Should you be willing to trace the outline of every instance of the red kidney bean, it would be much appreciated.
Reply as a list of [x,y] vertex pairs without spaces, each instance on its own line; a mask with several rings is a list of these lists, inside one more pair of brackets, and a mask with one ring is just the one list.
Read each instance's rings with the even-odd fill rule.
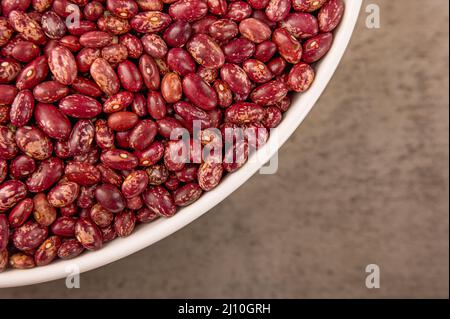
[[100,17],[97,21],[97,25],[100,30],[106,32],[107,32],[113,35],[120,35],[125,34],[131,30],[131,26],[128,20],[119,18],[115,16],[111,15],[107,15],[107,16]]
[[129,143],[131,148],[138,150],[142,150],[149,146],[153,141],[157,133],[158,128],[155,122],[151,120],[147,119],[146,120],[142,120],[130,131],[129,136]]
[[38,247],[47,237],[48,233],[47,227],[42,226],[37,223],[33,221],[29,221],[24,224],[15,230],[12,234],[12,242],[15,247],[20,250],[23,251],[31,250]]
[[3,17],[0,17],[0,47],[5,46],[3,45],[7,44],[13,33],[13,30],[9,23],[7,19]]
[[102,31],[90,31],[81,35],[79,39],[80,43],[83,47],[96,48],[101,48],[106,46],[110,44],[112,40],[112,39],[111,35],[106,32]]
[[181,48],[172,48],[167,55],[167,63],[170,69],[175,72],[183,76],[187,75],[187,74],[195,72],[196,66],[194,61],[187,51]]
[[42,226],[48,226],[52,224],[55,220],[57,216],[57,213],[55,209],[49,202],[46,195],[43,193],[37,193],[33,198],[33,203],[34,207],[33,214],[34,219]]
[[269,26],[262,21],[254,18],[247,18],[240,22],[239,27],[239,32],[246,38],[251,41],[256,43],[260,43],[264,41],[269,39],[271,34],[271,30]]
[[104,243],[111,241],[117,237],[113,224],[110,224],[109,226],[100,229],[102,233],[103,240],[103,244]]
[[84,186],[88,186],[97,184],[101,178],[101,174],[99,170],[93,165],[88,163],[78,162],[69,162],[65,168],[65,175],[69,181],[71,181]]
[[148,115],[147,104],[146,98],[145,98],[143,94],[135,94],[132,102],[131,107],[132,112],[133,112],[140,117],[145,117]]
[[200,186],[196,183],[190,183],[181,187],[174,191],[174,201],[175,205],[180,206],[185,206],[189,205],[194,202],[201,196],[202,192],[202,190]]
[[18,148],[27,155],[37,160],[43,160],[48,158],[51,156],[53,149],[53,145],[51,141],[44,132],[37,128],[28,126],[23,126],[17,129],[15,138]]
[[137,211],[136,216],[137,221],[141,223],[148,223],[158,218],[159,216],[158,214],[152,211],[146,207],[143,207]]
[[40,163],[36,171],[32,173],[30,177],[26,180],[26,184],[29,191],[35,193],[41,192],[48,189],[63,176],[64,163],[58,158],[54,157],[48,159],[41,162]]
[[302,47],[301,43],[296,40],[287,30],[282,28],[279,28],[273,31],[272,40],[277,46],[279,52],[282,57],[288,62],[294,64],[298,63],[301,59],[302,55]]
[[192,164],[186,164],[184,168],[180,170],[175,172],[175,174],[177,178],[180,182],[186,183],[194,181],[197,177],[198,165]]
[[267,63],[267,66],[272,73],[273,75],[277,76],[281,75],[287,66],[286,60],[284,58],[280,57],[275,57]]
[[28,15],[23,12],[14,10],[9,13],[8,18],[9,18],[9,22],[13,29],[21,35],[24,39],[32,42],[38,45],[41,45],[45,43],[45,35],[38,23],[31,19]]
[[171,134],[171,131],[176,128],[183,128],[182,124],[177,119],[170,117],[166,117],[162,119],[157,121],[158,127],[158,131],[160,135],[166,138],[170,138]]
[[65,97],[59,101],[59,108],[65,115],[76,118],[84,118],[88,119],[93,118],[100,114],[102,110],[101,104],[96,100],[91,97],[79,94],[74,94]]
[[282,119],[282,115],[280,110],[278,107],[274,106],[270,106],[265,109],[265,116],[262,122],[265,127],[268,128],[272,128],[276,127],[280,123]]
[[101,51],[101,56],[108,62],[113,65],[117,64],[118,63],[126,61],[126,60],[128,56],[128,52],[127,48],[123,45],[118,43],[114,43],[109,45],[102,48]]
[[180,181],[179,181],[174,173],[171,173],[168,178],[164,184],[165,188],[169,190],[170,191],[174,191],[179,188],[180,184]]
[[[27,220],[31,214],[33,210],[34,205],[33,204],[33,200],[29,198],[26,198],[17,203],[13,209],[11,211],[8,216],[9,224],[10,227],[16,228],[22,226]],[[6,241],[8,240],[8,236],[6,236]],[[1,216],[0,214],[0,220],[1,218],[2,214]],[[1,248],[0,251],[2,250]]]
[[160,185],[166,182],[169,176],[169,172],[166,166],[162,164],[156,164],[147,168],[146,170],[149,180],[149,184],[152,185]]
[[31,174],[36,170],[36,164],[34,160],[30,157],[26,155],[20,155],[11,161],[11,162],[9,166],[9,171],[11,175],[12,176],[17,179],[23,179],[27,177]]
[[163,76],[170,72],[170,70],[168,66],[166,61],[163,59],[158,59],[158,58],[154,60],[159,72],[161,76]]
[[56,81],[47,81],[39,84],[33,89],[33,94],[34,98],[39,102],[44,103],[53,103],[58,101],[62,98],[68,95],[69,91],[68,87]]
[[121,189],[123,194],[126,199],[131,198],[140,195],[144,191],[148,184],[148,176],[146,172],[138,170],[130,173],[125,179],[122,185]]
[[178,102],[173,105],[175,111],[183,120],[187,122],[189,126],[192,126],[193,121],[199,121],[202,128],[208,128],[211,124],[211,119],[208,113],[202,109],[199,108],[187,102]]
[[83,119],[76,122],[68,139],[69,147],[71,155],[78,155],[87,153],[89,151],[95,135],[95,130],[94,126],[90,120],[85,120]]
[[173,20],[181,20],[189,22],[197,21],[206,15],[208,8],[206,3],[200,0],[179,0],[169,6],[169,10],[168,11]]
[[107,122],[107,121],[103,119],[100,119],[95,122],[95,139],[96,143],[100,148],[105,149],[109,149],[113,147],[114,145],[114,133],[111,128],[108,127]]
[[102,238],[102,234],[99,228],[90,220],[81,218],[76,222],[75,227],[75,237],[85,249],[92,250],[97,250],[101,248],[103,243]]
[[35,260],[37,266],[43,266],[48,264],[52,262],[57,256],[58,249],[60,248],[61,244],[61,239],[57,236],[51,236],[42,243],[37,250],[34,256]]
[[21,62],[26,63],[30,62],[39,56],[40,52],[40,51],[39,47],[35,44],[31,42],[27,41],[23,41],[14,45],[11,54],[13,58]]
[[126,131],[130,129],[136,125],[139,120],[138,116],[134,113],[125,111],[119,111],[121,112],[116,112],[109,115],[107,122],[109,127],[113,130],[116,131]]
[[139,69],[146,87],[151,90],[155,90],[159,89],[160,85],[160,76],[157,64],[153,58],[146,54],[143,54],[139,60]]
[[58,236],[65,237],[73,237],[75,234],[75,229],[76,219],[68,216],[61,216],[63,217],[58,217],[55,221],[51,226],[51,232],[56,235]]
[[264,109],[260,105],[252,103],[243,102],[239,102],[235,104],[226,109],[225,114],[225,122],[229,122],[237,124],[249,123],[253,122],[260,121],[264,118]]
[[70,51],[66,48],[62,46],[58,46],[51,50],[48,57],[48,65],[50,66],[50,70],[57,81],[65,85],[71,85],[77,76],[77,64],[74,57]]
[[229,86],[231,90],[235,93],[245,95],[249,94],[251,90],[251,83],[245,71],[239,66],[235,64],[227,63],[221,68],[220,73],[221,77]]
[[159,35],[155,34],[145,34],[141,39],[142,44],[145,52],[154,58],[162,58],[167,54],[168,48],[166,43],[165,42]]
[[209,69],[202,66],[199,66],[199,67],[196,73],[206,82],[209,84],[210,84],[216,80],[218,76],[218,70],[216,69]]
[[129,148],[129,131],[125,131],[121,132],[116,132],[115,135],[115,143],[117,147],[124,148]]
[[125,202],[124,198],[122,194],[117,187],[111,184],[103,184],[96,187],[95,192],[95,197],[99,204],[104,208],[113,213],[117,213],[121,211],[125,208]]
[[131,27],[136,31],[142,33],[153,33],[162,31],[170,24],[172,20],[169,15],[158,11],[148,11],[139,13],[132,18],[130,22]]
[[54,105],[50,104],[39,103],[36,107],[34,115],[36,122],[40,129],[47,135],[52,138],[57,139],[67,139],[69,136],[72,128],[69,120],[60,109],[56,108]]
[[292,13],[287,16],[284,20],[280,21],[280,26],[285,29],[295,37],[299,39],[305,39],[309,38],[318,34],[319,28],[317,19],[314,15],[307,13],[299,12],[295,12],[297,13]]
[[217,80],[213,82],[213,87],[215,90],[217,95],[218,105],[221,107],[225,107],[225,108],[231,105],[232,104],[233,96],[232,92],[229,86],[225,81],[221,80]]
[[92,221],[99,227],[103,228],[109,226],[112,222],[114,218],[114,214],[104,208],[99,204],[94,204],[96,205],[92,206],[89,212],[89,216]]
[[118,78],[114,70],[111,66],[105,59],[101,58],[97,58],[92,64],[90,68],[90,73],[92,77],[96,83],[105,94],[109,95],[113,95],[118,93],[120,87],[120,83]]
[[59,15],[52,11],[46,11],[42,16],[41,21],[41,25],[45,35],[52,39],[59,39],[63,37],[65,35],[66,31],[66,27],[63,21],[60,17]]
[[11,106],[10,111],[10,116],[9,116],[11,123],[17,127],[20,127],[26,124],[31,118],[33,114],[34,106],[34,101],[33,94],[28,90],[21,90],[16,96]]
[[105,9],[101,3],[96,1],[91,2],[87,3],[83,9],[83,14],[86,19],[94,22],[98,20],[103,14]]
[[239,32],[239,30],[237,24],[231,20],[227,19],[221,19],[214,22],[209,26],[208,31],[209,35],[219,42],[223,42],[231,39],[235,37],[236,37]]
[[107,7],[106,7],[110,12],[119,17],[123,18],[128,19],[132,17],[137,14],[139,9],[137,4],[135,1],[131,0],[107,0]]
[[241,21],[250,16],[252,11],[251,7],[247,2],[241,1],[235,1],[231,3],[230,3],[228,7],[228,10],[226,14],[226,17],[232,20],[237,21]]
[[143,198],[144,202],[149,210],[161,216],[165,217],[169,217],[174,215],[176,211],[176,207],[172,197],[168,191],[164,187],[160,186],[154,186],[146,189],[143,194]]
[[225,60],[230,63],[240,64],[252,56],[255,52],[255,44],[250,41],[246,39],[240,38],[242,39],[235,39],[230,41],[222,47],[223,53],[225,56]]
[[6,178],[8,171],[8,164],[5,159],[0,159],[0,183],[2,183]]
[[84,250],[84,248],[80,242],[78,240],[74,239],[69,239],[67,240],[62,242],[60,247],[58,250],[57,254],[59,258],[64,259],[71,259],[76,257],[81,254]]
[[[79,41],[78,37],[74,35],[69,35],[65,36],[58,41],[61,45],[67,48],[72,52],[74,53],[79,51],[80,49],[81,51],[82,46]],[[58,44],[47,50],[47,47],[46,50],[46,54],[48,57],[48,52],[50,52],[53,48],[58,46]]]
[[137,196],[130,198],[126,199],[126,207],[131,210],[138,210],[142,208],[144,204],[142,199],[141,196]]
[[287,84],[292,91],[299,92],[303,92],[307,90],[311,85],[314,79],[315,75],[313,68],[309,65],[305,63],[297,63],[290,71],[288,77]]
[[190,24],[187,21],[179,20],[170,24],[164,32],[163,38],[165,42],[168,45],[172,47],[181,47],[185,45],[190,37],[192,33],[192,29]]
[[4,249],[6,250],[0,251],[0,273],[4,271],[7,268],[9,259],[9,255],[8,250]]
[[79,192],[79,186],[76,182],[69,181],[59,183],[50,190],[47,196],[49,203],[54,207],[63,207],[69,205],[75,201],[78,196]]
[[8,219],[5,214],[0,214],[0,252],[2,252],[5,250],[6,250],[9,240],[10,231],[9,228],[10,226],[8,222]]
[[208,6],[209,12],[213,13],[211,14],[222,16],[226,14],[228,7],[227,1],[225,0],[207,0],[206,2]]
[[200,188],[206,191],[210,191],[218,185],[222,177],[223,171],[222,163],[218,163],[211,161],[206,161],[199,166],[198,171],[198,184]]
[[302,59],[305,63],[313,63],[321,59],[329,50],[333,41],[333,37],[332,33],[321,33],[316,36],[309,39],[303,44],[303,51],[304,51]]
[[113,169],[124,170],[129,170],[135,168],[138,164],[138,160],[136,156],[126,151],[117,149],[111,149],[113,150],[108,150],[102,153],[101,158],[102,163],[109,167]]
[[88,215],[87,214],[86,210],[93,206],[94,204],[94,200],[95,194],[94,196],[95,185],[93,186],[88,186],[90,187],[82,186],[80,189],[80,193],[77,200],[76,205],[84,210],[80,211],[79,216],[81,218],[83,218],[87,216],[82,216],[84,212],[84,215]]
[[13,81],[16,78],[19,73],[21,69],[21,65],[19,63],[12,59],[8,58],[0,58],[0,83],[9,83]]
[[118,76],[123,87],[127,90],[131,92],[139,92],[143,85],[143,81],[138,69],[135,64],[128,60],[122,62],[118,65],[117,70]]
[[0,104],[3,105],[11,105],[13,102],[18,91],[17,90],[14,86],[8,85],[4,85],[0,84]]
[[[163,2],[162,0],[136,0],[137,3],[141,11],[162,11],[163,9],[163,5],[165,3],[169,3],[169,1],[164,1],[164,3]],[[175,1],[170,1],[170,3],[174,2]]]
[[135,214],[131,211],[129,210],[125,210],[115,215],[114,220],[114,229],[116,233],[119,237],[125,237],[130,235],[133,231],[135,226],[136,220]]
[[255,59],[249,59],[243,63],[243,68],[251,80],[256,83],[263,83],[267,82],[272,79],[274,75],[272,73],[268,67],[267,65],[260,61]]
[[251,93],[250,97],[253,102],[264,106],[268,105],[272,105],[279,101],[287,95],[288,89],[285,83],[277,80],[276,80],[263,84],[255,88]]
[[209,86],[200,76],[194,73],[190,73],[184,77],[182,83],[183,91],[186,97],[194,104],[204,110],[210,110],[214,109],[217,105],[217,95],[214,89]]
[[16,79],[16,87],[20,90],[31,89],[41,82],[45,79],[48,73],[49,69],[46,56],[40,56],[35,59],[25,66],[19,74]]
[[165,101],[160,93],[156,91],[150,91],[147,96],[147,104],[146,104],[149,115],[154,119],[157,120],[163,119],[167,112],[166,104]]
[[19,269],[29,269],[35,267],[36,265],[33,257],[24,253],[16,253],[11,256],[9,260],[9,264],[12,268]]
[[186,153],[183,153],[183,147],[186,148],[183,140],[179,140],[177,141],[168,141],[168,142],[165,148],[164,157],[164,164],[169,171],[177,171],[183,168],[187,160]]
[[161,93],[163,97],[167,103],[174,103],[180,100],[182,96],[182,85],[181,80],[178,74],[171,72],[166,74],[163,78],[161,82]]
[[210,37],[204,34],[195,34],[187,44],[187,49],[197,63],[207,68],[221,68],[225,61],[224,53],[218,44]]
[[312,12],[317,10],[322,7],[323,4],[329,0],[292,0],[292,5],[295,11],[308,12]]
[[138,151],[137,150],[134,154],[138,159],[140,167],[141,166],[150,166],[156,164],[163,156],[164,152],[164,148],[163,144],[159,141],[155,141],[149,146],[145,149]]
[[130,105],[133,101],[133,99],[134,95],[130,92],[124,91],[122,91],[110,97],[104,102],[103,107],[103,112],[106,113],[111,113],[120,111],[124,109]]
[[17,155],[18,151],[18,149],[17,145],[15,141],[15,136],[11,129],[5,126],[0,126],[0,159],[4,159],[8,160],[13,158]]
[[143,46],[139,38],[131,34],[127,33],[128,34],[121,35],[119,39],[119,43],[123,45],[127,48],[129,58],[130,57],[136,59],[140,57],[142,55],[143,51]]

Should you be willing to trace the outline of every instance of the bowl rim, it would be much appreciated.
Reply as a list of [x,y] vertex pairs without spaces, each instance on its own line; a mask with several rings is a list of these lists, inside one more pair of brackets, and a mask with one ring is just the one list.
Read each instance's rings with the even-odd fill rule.
[[[118,238],[104,245],[102,249],[85,253],[71,260],[59,260],[46,266],[23,270],[7,270],[0,274],[0,288],[23,286],[45,282],[63,278],[71,274],[74,270],[83,273],[108,264],[130,255],[151,245],[179,230],[204,214],[226,198],[243,184],[265,164],[270,160],[303,121],[323,92],[335,71],[347,47],[359,16],[362,0],[344,0],[346,7],[341,23],[334,33],[333,45],[327,55],[315,66],[316,76],[312,85],[307,92],[296,95],[293,99],[292,104],[278,127],[271,131],[271,137],[265,145],[249,158],[248,162],[237,171],[226,176],[216,188],[209,192],[204,193],[198,201],[186,207],[182,208],[172,217],[166,219],[160,218],[152,223],[139,225],[131,235],[125,238]],[[258,160],[251,159],[258,156]]]

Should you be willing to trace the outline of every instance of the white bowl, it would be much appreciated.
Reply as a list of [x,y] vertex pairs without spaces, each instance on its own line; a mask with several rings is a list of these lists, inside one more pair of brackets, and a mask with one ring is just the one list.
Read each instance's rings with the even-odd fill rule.
[[334,42],[330,51],[316,66],[316,77],[314,83],[306,93],[300,94],[296,97],[281,123],[274,131],[267,144],[252,156],[257,156],[258,160],[251,160],[235,173],[229,175],[213,190],[205,194],[197,201],[191,205],[180,210],[175,216],[166,219],[162,218],[149,224],[141,225],[128,237],[114,240],[96,252],[86,252],[73,260],[58,261],[49,265],[26,270],[8,270],[0,274],[0,287],[13,287],[34,284],[62,278],[67,276],[73,270],[73,265],[77,266],[80,272],[88,271],[115,261],[134,253],[156,242],[177,231],[205,213],[223,200],[252,176],[266,162],[270,159],[301,123],[316,102],[330,80],[340,61],[349,42],[359,14],[362,0],[345,0],[346,8],[341,24],[335,32]]

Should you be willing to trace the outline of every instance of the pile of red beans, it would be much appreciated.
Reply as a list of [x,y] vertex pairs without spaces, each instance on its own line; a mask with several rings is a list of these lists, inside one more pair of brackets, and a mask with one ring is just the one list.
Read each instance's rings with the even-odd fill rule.
[[332,32],[340,22],[344,11],[344,0],[249,0],[245,1],[203,0],[1,0],[0,23],[0,272],[9,267],[22,269],[45,265],[58,258],[65,259],[76,257],[85,250],[95,250],[116,237],[128,237],[138,223],[148,223],[159,217],[171,217],[179,207],[188,205],[219,184],[223,176],[241,167],[247,158],[229,164],[206,160],[199,163],[176,162],[171,157],[171,132],[178,127],[192,131],[194,121],[201,122],[201,145],[212,141],[207,128],[223,128],[261,129],[268,138],[269,129],[277,126],[290,105],[289,92],[305,92],[314,80],[313,64],[324,56],[332,44]]

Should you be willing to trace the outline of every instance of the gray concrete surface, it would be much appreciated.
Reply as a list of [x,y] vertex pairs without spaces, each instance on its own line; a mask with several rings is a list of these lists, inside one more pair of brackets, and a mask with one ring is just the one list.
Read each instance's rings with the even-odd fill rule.
[[[380,30],[366,30],[363,13],[346,56],[319,102],[302,125],[280,151],[280,167],[277,174],[269,176],[257,175],[205,216],[168,238],[132,256],[81,276],[81,290],[67,290],[62,280],[28,287],[0,290],[0,297],[143,297],[147,298],[242,297],[308,298],[448,297],[449,252],[448,235],[448,0],[418,0],[372,0],[365,2],[381,5],[382,25]],[[381,289],[365,289],[365,265],[377,263],[381,269]]]

